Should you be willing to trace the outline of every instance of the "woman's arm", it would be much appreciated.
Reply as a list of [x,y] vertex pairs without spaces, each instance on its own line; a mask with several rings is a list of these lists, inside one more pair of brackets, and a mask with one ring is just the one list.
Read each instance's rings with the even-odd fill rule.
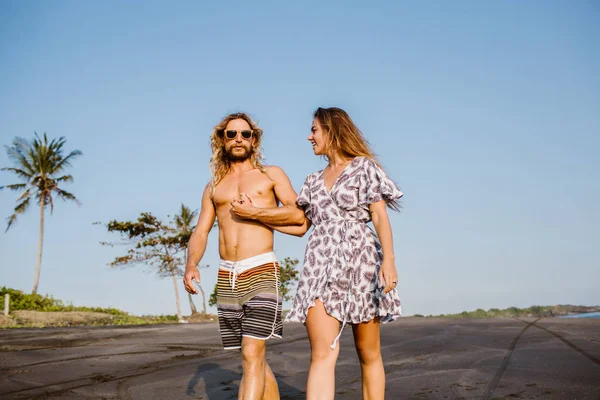
[[382,247],[383,259],[379,274],[380,284],[385,284],[384,294],[395,288],[398,278],[397,271],[395,265],[395,258],[393,246],[393,240],[391,226],[388,215],[385,200],[377,201],[369,206],[374,227]]

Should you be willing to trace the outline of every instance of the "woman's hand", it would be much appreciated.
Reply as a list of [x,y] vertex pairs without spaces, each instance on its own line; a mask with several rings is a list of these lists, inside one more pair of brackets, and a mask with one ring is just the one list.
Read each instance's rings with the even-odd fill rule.
[[256,214],[258,210],[254,205],[251,199],[244,193],[240,193],[238,196],[234,197],[230,203],[232,207],[231,212],[238,216],[239,218],[244,219],[249,219],[253,220],[256,219]]
[[380,268],[379,275],[379,279],[380,285],[384,286],[384,293],[386,294],[396,287],[398,279],[398,274],[393,260],[386,259],[384,258]]

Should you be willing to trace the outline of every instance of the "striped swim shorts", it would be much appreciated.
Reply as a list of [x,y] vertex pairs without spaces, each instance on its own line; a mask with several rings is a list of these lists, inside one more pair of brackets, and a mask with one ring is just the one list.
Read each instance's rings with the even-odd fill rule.
[[220,331],[224,348],[226,350],[241,348],[242,336],[263,340],[267,340],[273,337],[281,338],[283,329],[282,320],[282,301],[280,288],[279,266],[274,253],[270,252],[235,262],[231,261],[221,260],[218,273],[217,306]]

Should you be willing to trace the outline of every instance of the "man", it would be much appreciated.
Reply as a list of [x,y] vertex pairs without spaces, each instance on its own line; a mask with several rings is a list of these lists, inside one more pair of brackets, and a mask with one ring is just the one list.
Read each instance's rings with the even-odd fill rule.
[[198,223],[190,239],[184,281],[186,291],[193,294],[199,293],[191,281],[201,282],[197,266],[205,252],[208,235],[216,219],[219,227],[219,251],[221,260],[218,273],[217,305],[221,335],[225,349],[241,349],[243,373],[239,395],[239,399],[279,399],[278,387],[274,376],[265,359],[266,340],[273,337],[281,338],[282,332],[281,308],[282,300],[279,288],[279,268],[273,252],[273,230],[260,222],[240,219],[232,210],[252,198],[252,203],[258,207],[275,208],[280,201],[284,206],[271,211],[263,219],[264,224],[275,220],[278,224],[301,225],[304,221],[304,213],[294,205],[297,196],[288,178],[281,168],[274,166],[262,166],[261,147],[262,131],[244,112],[227,115],[214,129],[211,138],[212,156],[210,161],[212,178],[204,191]]

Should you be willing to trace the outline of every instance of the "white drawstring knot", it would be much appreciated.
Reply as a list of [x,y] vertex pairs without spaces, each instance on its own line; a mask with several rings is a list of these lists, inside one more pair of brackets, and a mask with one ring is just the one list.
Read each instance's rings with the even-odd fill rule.
[[238,268],[239,266],[239,262],[231,262],[229,266],[230,267],[229,272],[229,283],[233,291],[235,288],[235,283],[240,272],[239,272]]

